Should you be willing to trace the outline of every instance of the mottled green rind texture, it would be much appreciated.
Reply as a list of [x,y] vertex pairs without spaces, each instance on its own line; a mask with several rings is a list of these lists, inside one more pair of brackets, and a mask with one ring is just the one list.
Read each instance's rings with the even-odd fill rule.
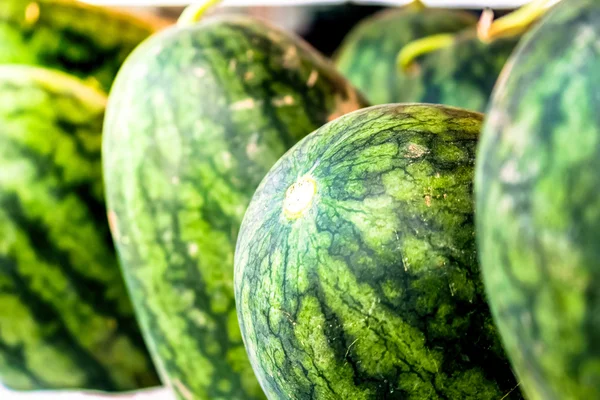
[[28,64],[58,69],[86,79],[94,79],[103,89],[108,90],[124,60],[137,45],[157,29],[159,25],[157,21],[147,22],[126,14],[88,5],[72,0],[0,0],[0,64]]
[[329,63],[299,39],[256,20],[240,17],[219,17],[205,20],[193,26],[166,30],[141,46],[126,63],[116,82],[111,96],[105,129],[105,175],[112,227],[129,288],[152,351],[165,381],[175,389],[181,399],[259,399],[264,397],[247,358],[236,317],[233,284],[233,257],[239,226],[252,195],[264,176],[281,155],[299,140],[331,119],[365,105],[359,96]]
[[493,98],[479,151],[476,178],[477,228],[480,259],[492,311],[515,370],[531,400],[600,399],[600,195],[600,3],[596,0],[563,0],[526,38],[506,67]]
[[460,31],[475,24],[477,20],[475,16],[466,12],[438,9],[423,9],[414,5],[410,5],[399,9],[383,11],[363,21],[349,33],[336,54],[336,64],[338,69],[358,88],[362,91],[373,104],[417,101],[423,89],[419,81],[398,71],[396,60],[399,51],[406,45],[414,40],[440,33],[452,33]]
[[406,72],[399,72],[409,79],[414,90],[410,92],[405,92],[395,101],[402,102],[421,102],[448,105],[483,112],[487,106],[496,81],[503,67],[521,38],[519,36],[499,39],[489,43],[483,43],[477,38],[474,30],[468,30],[457,35],[453,45],[427,54],[415,60],[415,67]]
[[106,101],[105,95],[62,73],[30,67],[2,66],[0,70],[0,384],[18,390],[79,388],[112,391],[130,390],[159,384],[136,321],[118,265],[105,214],[100,157],[102,122]]
[[[275,165],[255,193],[241,227],[235,261],[236,302],[244,341],[255,371],[269,399],[401,399],[405,400],[442,399],[521,399],[514,376],[503,351],[488,308],[476,261],[473,214],[472,187],[475,149],[483,115],[435,105],[385,105],[354,112],[319,129],[298,144]],[[310,206],[298,218],[287,217],[283,205],[289,186],[308,177],[316,183],[316,192]]]

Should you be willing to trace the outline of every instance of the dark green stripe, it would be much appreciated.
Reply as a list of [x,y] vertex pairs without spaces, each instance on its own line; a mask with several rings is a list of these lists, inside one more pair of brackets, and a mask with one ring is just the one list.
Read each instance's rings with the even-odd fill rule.
[[[85,384],[88,387],[101,387],[113,391],[118,389],[105,367],[84,348],[80,344],[77,338],[67,329],[62,316],[51,304],[43,301],[39,294],[32,290],[29,282],[18,273],[18,267],[13,261],[0,255],[0,264],[5,275],[11,278],[15,288],[15,292],[39,324],[47,324],[53,328],[47,331],[46,341],[59,348],[73,360],[87,376]],[[25,360],[19,360],[25,365]]]
[[[51,386],[46,382],[45,382],[39,377],[35,375],[34,371],[28,369],[24,362],[25,358],[24,352],[25,348],[21,345],[12,346],[0,340],[0,354],[3,359],[7,361],[10,369],[15,370],[26,377],[35,387],[46,387]],[[4,268],[7,264],[8,260],[4,260],[0,256],[0,266]],[[0,289],[0,293],[6,293],[6,292]]]
[[49,230],[42,221],[34,217],[28,216],[22,206],[18,196],[14,194],[1,193],[0,202],[4,211],[22,232],[28,232],[32,248],[40,259],[55,265],[60,265],[61,270],[72,284],[71,288],[77,295],[83,301],[93,306],[95,313],[117,319],[119,327],[119,332],[130,338],[134,343],[139,340],[139,329],[134,317],[119,316],[116,312],[119,308],[117,302],[110,299],[105,295],[110,288],[105,283],[86,276],[73,265],[70,255],[64,249],[58,248],[51,239]]
[[[103,199],[98,197],[97,182],[89,181],[80,181],[82,182],[65,183],[51,189],[53,194],[57,200],[66,200],[66,198],[75,195],[78,199],[79,205],[86,209],[86,214],[93,219],[99,235],[103,237],[103,242],[99,244],[114,251],[114,246],[108,227],[108,223],[106,217],[105,204]],[[31,148],[13,140],[4,137],[3,141],[5,146],[17,152],[20,159],[27,160],[31,160],[32,164],[37,172],[36,177],[37,181],[42,181],[46,178],[51,177],[57,178],[59,182],[66,182],[65,176],[68,172],[62,167],[53,162],[53,154],[45,154],[37,153]],[[91,162],[100,163],[99,153],[87,153],[84,149],[84,153],[77,153],[86,161]],[[114,311],[107,313],[107,315],[114,313]],[[69,140],[73,137],[69,135]]]
[[[20,359],[0,368],[0,381],[4,385],[19,390],[80,388],[110,391],[128,390],[155,385],[158,381],[144,346],[120,273],[108,227],[102,189],[100,150],[104,100],[103,95],[82,84],[79,80],[45,69],[21,66],[5,66],[0,69],[0,127],[0,157],[6,169],[22,168],[23,176],[5,176],[0,186],[1,219],[6,236],[0,239],[0,278],[5,290],[11,290],[11,297],[3,297],[3,304],[12,304],[19,299],[17,310],[5,310],[3,317],[9,322],[3,333],[17,340],[15,347],[28,347],[19,354]],[[18,368],[30,371],[37,379],[27,379],[17,373]],[[22,332],[27,323],[33,324],[31,333]],[[2,353],[2,357],[14,357],[17,353],[7,347],[13,356]],[[40,287],[47,280],[48,288]],[[71,205],[73,214],[66,207]]]
[[[210,300],[208,296],[208,292],[204,278],[198,269],[192,268],[181,269],[181,266],[176,266],[180,268],[171,268],[172,274],[167,273],[164,277],[176,287],[180,286],[185,287],[190,282],[194,282],[195,293],[194,306],[197,310],[202,310],[213,318],[217,325],[214,330],[202,329],[189,323],[186,324],[186,333],[191,337],[196,338],[197,351],[201,354],[205,353],[204,342],[201,338],[212,335],[220,344],[219,355],[212,355],[212,364],[217,370],[214,376],[220,379],[228,379],[236,389],[242,386],[239,375],[232,373],[231,367],[227,361],[227,351],[231,344],[228,336],[227,319],[220,315],[210,311]],[[176,215],[171,215],[171,225],[175,233],[169,243],[156,232],[154,239],[156,245],[163,249],[166,263],[172,264],[168,254],[177,254],[183,258],[182,266],[193,266],[196,261],[187,256],[188,252],[187,246],[180,239],[179,222]],[[157,206],[163,206],[176,210],[185,207],[173,198],[169,204],[156,204],[147,194],[145,184],[141,184],[140,189],[145,201],[144,203],[151,219],[157,222],[157,217],[161,214]],[[224,392],[217,387],[218,380],[214,379],[206,390],[214,396],[231,396],[232,392]],[[187,371],[181,370],[178,365],[167,361],[175,376],[185,375]],[[176,343],[170,343],[169,346],[176,346]],[[139,285],[139,289],[143,290],[143,285]],[[139,182],[144,182],[143,175]],[[146,293],[147,297],[153,294]],[[183,271],[184,276],[180,275]]]
[[[40,12],[39,18],[32,25],[25,21],[25,10],[29,3],[18,0],[5,0],[0,7],[0,35],[6,50],[0,56],[0,62],[19,63],[32,63],[58,69],[72,73],[82,78],[96,77],[107,90],[120,66],[130,52],[144,39],[152,33],[153,27],[148,23],[142,23],[131,16],[129,21],[121,16],[116,16],[104,9],[85,6],[67,2],[37,1]],[[78,24],[85,20],[89,22],[83,27],[68,23],[70,19]],[[96,40],[99,35],[105,39],[110,37],[110,43],[106,45],[106,40]],[[14,35],[18,35],[21,39],[16,41]],[[8,33],[2,36],[3,31]]]

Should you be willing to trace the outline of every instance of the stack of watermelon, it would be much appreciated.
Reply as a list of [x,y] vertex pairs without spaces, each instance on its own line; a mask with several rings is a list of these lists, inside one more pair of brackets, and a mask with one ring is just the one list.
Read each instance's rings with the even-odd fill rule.
[[69,0],[1,0],[0,5],[0,384],[18,390],[82,388],[107,391],[123,391],[159,385],[160,382],[143,339],[119,267],[106,216],[101,155],[102,129],[108,90],[121,65],[129,54],[139,43],[159,29],[163,22],[143,20],[125,13],[88,6]]
[[294,399],[600,399],[600,268],[594,239],[600,231],[596,201],[596,172],[600,135],[600,3],[596,0],[563,0],[552,8],[541,0],[495,21],[490,15],[427,8],[418,2],[371,17],[352,30],[331,61],[293,34],[254,18],[236,15],[202,16],[205,6],[192,6],[175,25],[64,0],[4,0],[0,6],[0,251],[0,383],[17,390],[76,388],[118,392],[163,384],[179,399],[275,400]]

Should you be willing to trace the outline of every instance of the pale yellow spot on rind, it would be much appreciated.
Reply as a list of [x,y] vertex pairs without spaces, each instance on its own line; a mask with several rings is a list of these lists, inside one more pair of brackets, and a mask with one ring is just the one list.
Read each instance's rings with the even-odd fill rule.
[[193,73],[196,77],[201,78],[205,76],[206,74],[206,70],[202,68],[198,67],[197,67],[193,69]]
[[115,212],[109,210],[107,214],[108,221],[110,230],[112,233],[114,240],[118,242],[120,239],[120,234],[118,228],[118,220]]
[[26,7],[25,12],[25,21],[27,25],[31,26],[35,24],[39,19],[40,15],[40,7],[38,3],[36,2],[32,2]]
[[293,96],[289,95],[279,98],[277,98],[273,99],[272,104],[276,107],[280,107],[285,106],[294,105],[295,102]]
[[410,145],[409,143],[407,157],[412,158],[418,158],[429,152],[429,151],[426,147],[413,143],[411,143]]
[[240,110],[251,109],[255,108],[256,104],[255,100],[251,98],[241,100],[234,103],[230,105],[230,109],[233,110]]
[[307,81],[307,85],[309,88],[313,87],[316,82],[317,82],[319,75],[318,71],[316,70],[312,70]]
[[311,206],[315,195],[317,191],[317,185],[314,179],[310,176],[304,176],[298,180],[287,189],[283,204],[283,211],[286,217],[290,219],[297,219]]
[[258,139],[259,135],[256,133],[251,136],[247,145],[246,146],[246,153],[249,158],[252,159],[258,154],[259,154]]
[[190,243],[188,246],[188,254],[193,257],[197,255],[199,250],[199,246],[195,243]]
[[233,60],[230,60],[228,68],[229,68],[229,71],[234,72],[236,71],[237,65],[237,61],[235,59],[231,59]]
[[283,64],[286,69],[293,69],[298,67],[300,63],[300,61],[297,48],[292,46],[287,49],[283,57]]

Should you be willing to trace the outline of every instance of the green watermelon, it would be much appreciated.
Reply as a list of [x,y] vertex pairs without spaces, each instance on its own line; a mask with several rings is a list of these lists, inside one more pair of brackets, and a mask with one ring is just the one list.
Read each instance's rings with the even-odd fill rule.
[[116,74],[125,59],[140,42],[162,26],[166,25],[166,21],[141,19],[123,12],[88,5],[72,0],[0,0],[0,64],[14,63],[36,65],[59,69],[83,78],[95,79],[105,90],[109,89]]
[[304,136],[333,118],[365,105],[360,96],[335,70],[333,66],[303,41],[257,20],[238,16],[208,18],[198,24],[166,30],[145,43],[126,62],[115,83],[108,106],[104,140],[104,170],[112,229],[130,292],[161,375],[182,399],[259,399],[264,397],[246,355],[236,316],[233,286],[233,258],[238,229],[250,198],[266,173],[282,154]]
[[106,101],[104,94],[65,74],[49,70],[25,66],[0,66],[0,384],[18,390],[79,388],[109,391],[119,391],[159,385],[158,379],[142,339],[118,265],[105,214],[100,157],[102,124]]
[[600,2],[596,0],[563,0],[525,38],[503,72],[493,97],[478,155],[476,190],[478,245],[484,280],[491,308],[509,356],[529,398],[547,400],[600,399],[600,248],[597,243],[600,236],[600,182],[598,178],[600,167]]
[[475,15],[460,11],[424,8],[418,4],[412,4],[401,8],[382,11],[358,24],[347,36],[335,56],[337,68],[358,88],[362,91],[373,104],[391,103],[417,100],[422,89],[419,81],[398,72],[396,60],[399,51],[406,45],[416,39],[440,33],[454,33],[476,24],[477,20]]
[[409,92],[404,92],[394,101],[403,102],[414,102],[437,103],[479,111],[484,111],[498,77],[507,60],[520,40],[519,36],[499,38],[487,43],[478,40],[475,29],[469,29],[457,35],[452,45],[416,58],[414,66],[410,70],[398,72],[412,82],[414,90]]
[[242,334],[252,365],[269,399],[494,399],[521,399],[517,384],[502,348],[486,302],[476,258],[473,215],[472,188],[475,149],[482,121],[482,114],[436,105],[411,104],[378,106],[357,111],[329,123],[300,142],[273,166],[254,196],[241,226],[235,257],[235,293]]

